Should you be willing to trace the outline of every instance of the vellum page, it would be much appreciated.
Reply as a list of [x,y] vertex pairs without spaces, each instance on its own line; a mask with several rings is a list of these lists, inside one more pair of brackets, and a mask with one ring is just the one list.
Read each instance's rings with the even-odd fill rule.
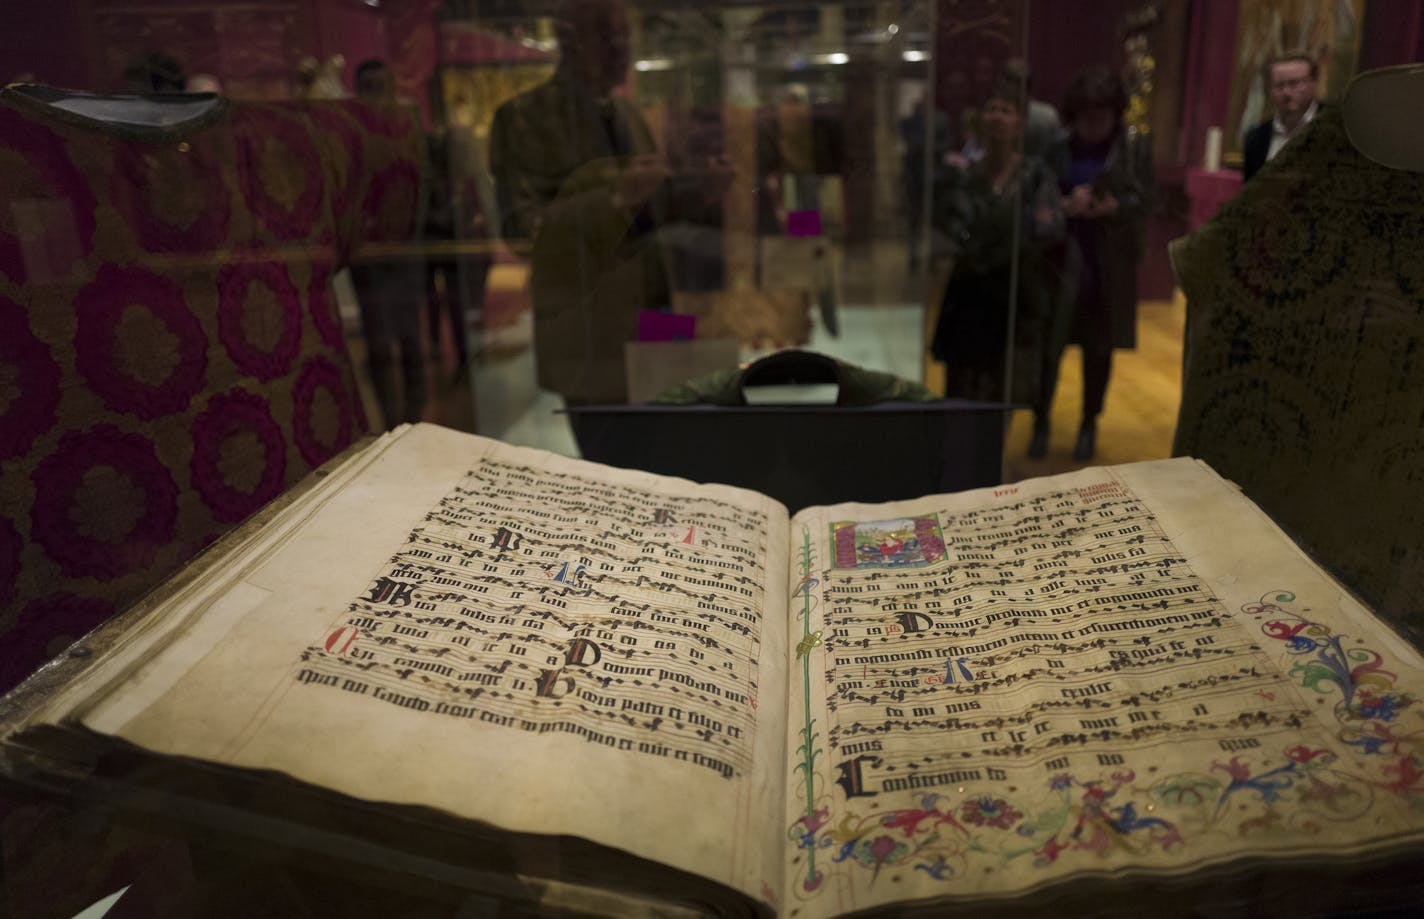
[[242,604],[229,602],[215,612],[215,600],[241,580],[243,572],[263,562],[269,554],[281,548],[318,508],[340,493],[347,483],[412,429],[404,424],[351,456],[288,504],[270,521],[224,554],[220,568],[192,581],[126,628],[100,661],[73,680],[34,713],[28,723],[53,723],[141,675],[125,694],[129,705],[142,705],[162,692],[182,671],[172,666],[153,671],[148,662],[159,649],[193,628],[226,630],[230,625],[223,614],[242,615]]
[[1424,745],[1424,661],[1307,560],[1262,513],[1202,463],[1181,459],[1096,469],[999,488],[878,506],[852,505],[807,509],[791,521],[812,562],[793,572],[793,654],[786,831],[787,909],[820,916],[919,898],[977,898],[1026,892],[1068,876],[1141,869],[1175,873],[1250,856],[1321,856],[1417,842],[1424,834],[1424,777],[1415,758]]
[[786,514],[780,505],[752,492],[616,470],[424,425],[410,430],[281,543],[203,602],[192,626],[112,695],[79,714],[83,725],[155,751],[280,772],[363,799],[432,806],[514,831],[582,836],[711,878],[757,897],[779,885],[780,851],[767,844],[765,815],[781,812],[785,673]]

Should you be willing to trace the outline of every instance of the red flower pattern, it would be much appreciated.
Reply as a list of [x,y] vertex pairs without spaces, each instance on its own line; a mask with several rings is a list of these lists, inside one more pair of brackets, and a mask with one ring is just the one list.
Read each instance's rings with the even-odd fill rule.
[[[115,156],[116,177],[112,197],[115,208],[124,216],[144,250],[154,253],[210,253],[227,240],[231,210],[231,189],[226,179],[227,170],[215,154],[215,142],[205,137],[183,145],[185,152],[171,143],[157,144],[133,142],[118,143]],[[175,200],[200,201],[190,222],[180,226],[172,222],[171,216],[153,208],[146,194],[149,186],[162,182],[167,196]]]
[[[0,105],[0,135],[6,149],[24,157],[26,166],[38,176],[44,187],[35,188],[22,182],[18,188],[11,183],[0,196],[7,203],[19,196],[61,202],[70,218],[61,225],[48,225],[40,231],[47,236],[64,235],[56,246],[46,246],[46,251],[62,253],[62,264],[49,264],[50,270],[61,276],[68,271],[73,261],[88,255],[94,246],[97,200],[86,178],[69,157],[65,140],[54,131],[16,110]],[[8,231],[6,221],[0,221],[0,271],[17,284],[24,285],[31,280],[24,247],[19,237]]]
[[[191,467],[193,485],[216,519],[228,522],[241,521],[280,493],[284,484],[286,443],[264,400],[256,395],[240,389],[213,397],[193,425],[194,449]],[[249,492],[225,480],[219,462],[224,444],[231,438],[242,433],[252,433],[263,451],[261,472],[256,485]]]
[[[40,462],[34,473],[35,498],[31,513],[32,537],[58,563],[65,576],[113,580],[152,564],[160,548],[172,541],[177,514],[178,490],[167,467],[158,459],[152,442],[140,435],[123,432],[113,426],[102,425],[85,432],[70,432],[62,438],[56,450]],[[71,512],[87,474],[93,469],[108,466],[126,478],[143,494],[143,512],[125,535],[112,542],[87,535],[76,526]]]
[[[309,236],[320,214],[325,196],[324,172],[312,137],[300,122],[279,113],[279,108],[254,108],[239,109],[234,119],[237,142],[236,163],[240,190],[249,207],[267,229],[281,240],[298,240]],[[265,181],[263,164],[268,145],[281,145],[285,160],[299,164],[296,168],[289,166],[283,172],[290,178],[300,177],[304,184],[297,193],[295,202],[289,207],[273,196]]]
[[[182,290],[174,281],[142,268],[105,265],[93,281],[75,297],[73,305],[78,321],[74,342],[76,367],[99,397],[113,410],[128,413],[147,421],[184,410],[203,387],[207,363],[207,338],[198,320],[185,301]],[[153,384],[132,377],[120,367],[115,350],[119,325],[127,308],[141,308],[160,320],[177,342],[177,359],[163,381]]]
[[965,823],[1002,829],[1008,829],[1022,817],[1021,813],[1002,799],[992,798],[986,795],[968,801],[961,807],[960,816]]
[[[285,266],[274,262],[227,265],[219,270],[217,280],[219,294],[218,311],[219,335],[229,355],[240,370],[265,383],[287,373],[300,350],[300,296],[287,274]],[[269,351],[248,339],[244,324],[249,292],[254,285],[266,287],[277,299],[277,308],[261,319],[278,321],[281,327],[277,342]]]
[[[352,420],[349,401],[351,396],[343,385],[340,370],[331,362],[320,357],[307,362],[298,376],[294,390],[293,437],[302,456],[314,468],[334,456],[351,442]],[[323,443],[318,437],[314,418],[315,396],[319,389],[326,389],[338,407],[337,434],[333,443]]]
[[105,600],[63,592],[43,597],[27,604],[6,636],[6,653],[0,656],[0,692],[8,690],[26,678],[69,643],[82,637],[112,616],[115,611],[113,604]]
[[60,398],[60,371],[46,346],[29,331],[25,309],[11,300],[0,295],[0,328],[6,331],[0,337],[0,367],[10,368],[17,391],[0,410],[0,460],[9,459],[27,453],[37,436],[53,427]]

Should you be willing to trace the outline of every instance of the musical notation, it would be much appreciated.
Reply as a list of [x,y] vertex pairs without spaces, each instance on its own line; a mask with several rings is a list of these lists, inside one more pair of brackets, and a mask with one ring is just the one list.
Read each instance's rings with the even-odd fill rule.
[[594,743],[687,761],[731,778],[748,770],[755,711],[768,530],[765,518],[747,508],[707,496],[667,495],[487,459],[430,509],[336,628],[304,651],[295,678],[299,685],[339,690],[426,715],[438,715],[530,732],[577,736]]
[[[875,742],[876,764],[863,766],[866,788],[926,788],[970,762],[1061,763],[1065,752],[1088,751],[1112,760],[1141,745],[1191,738],[1233,738],[1248,722],[1254,730],[1292,730],[1304,715],[1285,697],[1255,695],[1277,679],[1245,632],[1225,627],[1232,618],[1139,500],[1116,481],[942,514],[944,557],[931,564],[871,569],[844,567],[824,572],[819,591],[825,652],[824,702],[832,763]],[[912,783],[891,774],[922,770]]]

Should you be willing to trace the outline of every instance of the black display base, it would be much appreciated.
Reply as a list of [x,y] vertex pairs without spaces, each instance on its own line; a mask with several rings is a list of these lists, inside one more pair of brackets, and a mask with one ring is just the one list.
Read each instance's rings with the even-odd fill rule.
[[767,406],[661,405],[574,406],[567,410],[583,458],[600,463],[752,489],[781,501],[792,514],[807,506],[848,502],[884,502],[1000,484],[1008,405],[947,399],[935,402],[890,402],[861,407],[788,405]]

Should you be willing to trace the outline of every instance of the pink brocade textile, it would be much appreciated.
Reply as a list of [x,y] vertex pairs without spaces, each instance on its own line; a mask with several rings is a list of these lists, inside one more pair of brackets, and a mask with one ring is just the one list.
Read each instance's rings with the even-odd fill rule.
[[357,103],[259,104],[219,103],[203,116],[163,128],[117,126],[74,115],[11,88],[0,93],[0,427],[0,690],[8,689],[71,641],[138,599],[208,544],[352,442],[366,427],[329,280],[363,241],[411,239],[422,136],[409,112],[372,110]]

